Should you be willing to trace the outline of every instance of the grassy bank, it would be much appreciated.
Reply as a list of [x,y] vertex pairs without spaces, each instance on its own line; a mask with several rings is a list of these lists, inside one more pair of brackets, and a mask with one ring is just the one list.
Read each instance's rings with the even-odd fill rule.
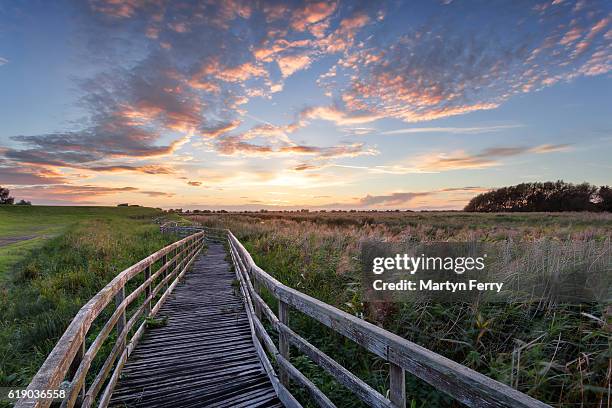
[[5,273],[0,288],[0,386],[26,385],[43,361],[80,307],[120,271],[165,245],[170,238],[161,236],[156,225],[151,222],[152,218],[160,215],[160,211],[148,208],[60,207],[0,207],[0,237],[39,235],[34,241],[21,248],[13,244],[6,246],[0,254],[0,266]]
[[[610,257],[611,214],[476,214],[450,213],[331,213],[315,214],[254,213],[241,215],[218,215],[198,216],[193,219],[209,226],[228,226],[245,244],[259,265],[288,285],[374,323],[554,406],[565,407],[581,406],[592,407],[607,406],[611,375],[610,366],[611,311],[608,304],[556,305],[525,301],[506,304],[459,304],[444,305],[432,303],[400,304],[369,304],[363,299],[359,282],[359,240],[371,238],[393,242],[471,241],[505,244],[512,242],[530,243],[522,263],[513,270],[520,273],[522,268],[532,268],[543,254],[551,268],[562,273],[578,269],[587,269],[602,256]],[[314,344],[384,394],[388,388],[387,368],[383,362],[297,312],[291,314],[291,325]],[[308,359],[294,352],[293,362],[341,407],[356,407],[362,405]],[[458,405],[443,394],[412,376],[407,376],[408,399],[417,407]]]

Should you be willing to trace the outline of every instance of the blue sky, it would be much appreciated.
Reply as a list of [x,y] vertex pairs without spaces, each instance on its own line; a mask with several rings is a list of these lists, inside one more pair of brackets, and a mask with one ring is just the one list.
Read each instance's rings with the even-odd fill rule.
[[164,207],[248,209],[267,208],[358,208],[461,209],[472,195],[495,187],[529,181],[558,180],[610,184],[612,143],[612,80],[612,19],[609,1],[564,0],[489,2],[477,1],[341,2],[199,2],[152,0],[93,0],[86,2],[17,1],[0,3],[0,185],[11,187],[14,195],[41,204],[114,204],[125,201]]

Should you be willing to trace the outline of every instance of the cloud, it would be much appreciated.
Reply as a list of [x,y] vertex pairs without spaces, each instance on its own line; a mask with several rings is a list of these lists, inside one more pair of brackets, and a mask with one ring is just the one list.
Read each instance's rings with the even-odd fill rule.
[[235,129],[242,123],[238,120],[234,120],[227,122],[223,122],[211,125],[205,125],[201,126],[199,130],[202,135],[208,138],[216,138],[231,131]]
[[4,185],[32,185],[57,184],[66,182],[66,180],[59,172],[49,169],[33,167],[0,166],[0,182]]
[[489,191],[488,188],[472,186],[466,187],[457,187],[437,189],[428,191],[404,191],[375,195],[367,194],[363,197],[355,198],[351,201],[340,203],[336,203],[324,204],[324,208],[394,208],[406,208],[421,204],[426,204],[425,208],[443,208],[445,209],[458,208],[458,204],[448,204],[451,203],[460,203],[461,206],[465,205],[474,194]]
[[[150,174],[170,174],[175,171],[169,167],[154,167],[138,161],[175,154],[194,134],[218,141],[212,142],[213,148],[223,155],[241,153],[253,155],[303,153],[297,148],[279,148],[296,145],[288,135],[303,125],[298,121],[288,126],[261,125],[235,136],[230,136],[240,125],[245,114],[244,104],[254,97],[267,97],[283,88],[283,79],[307,67],[330,51],[330,42],[341,41],[350,46],[357,32],[370,18],[358,8],[347,17],[339,18],[339,5],[335,2],[307,2],[294,6],[264,4],[261,9],[266,18],[263,27],[249,1],[237,1],[184,4],[162,1],[152,3],[139,0],[120,2],[112,0],[94,0],[76,9],[83,32],[83,43],[91,49],[92,61],[100,62],[98,74],[77,82],[81,95],[77,107],[87,113],[80,121],[84,126],[34,135],[15,135],[10,138],[15,144],[2,155],[16,165],[51,166],[106,172],[134,171]],[[317,154],[324,156],[361,154],[353,149],[327,148],[318,150]],[[336,120],[342,123],[361,123],[367,120],[358,114],[350,114]],[[322,109],[313,109],[311,118],[329,118]],[[134,56],[128,64],[121,64],[122,54]],[[267,140],[263,145],[248,141],[259,137]],[[301,38],[292,37],[287,30],[301,33]],[[279,75],[272,68],[278,64],[281,78],[271,78]]]
[[281,57],[277,60],[280,69],[283,77],[287,77],[291,75],[297,71],[304,69],[308,67],[312,61],[310,57],[304,53],[300,55],[289,55]]
[[23,187],[14,189],[14,193],[31,200],[41,201],[42,200],[56,202],[68,201],[71,202],[95,202],[96,197],[118,194],[138,192],[138,189],[134,187],[111,187],[91,185],[74,185],[66,184],[64,185],[50,185],[31,187]]
[[40,185],[14,188],[13,192],[20,197],[42,203],[58,204],[69,203],[92,204],[98,203],[97,199],[103,197],[115,195],[122,195],[122,199],[124,199],[123,195],[128,193],[145,195],[151,197],[173,197],[174,193],[158,191],[142,190],[138,188],[129,186],[121,187],[104,186],[87,184],[83,185],[67,184],[55,184],[53,185]]
[[[475,10],[465,9],[463,14],[448,13],[423,23],[409,26],[399,37],[389,39],[373,36],[360,43],[360,47],[350,47],[337,65],[334,76],[322,76],[319,82],[334,99],[342,101],[341,110],[349,115],[353,112],[366,112],[375,117],[392,117],[409,122],[425,121],[496,108],[514,95],[541,89],[559,81],[569,81],[583,75],[601,75],[612,70],[612,60],[609,43],[603,36],[610,20],[599,3],[593,2],[588,11],[582,11],[576,16],[569,10],[545,11],[542,17],[529,16],[522,7],[506,7],[502,24],[496,17],[479,15],[481,23],[470,28],[458,21],[474,18]],[[526,28],[517,33],[515,27],[522,24]],[[349,79],[341,82],[336,80],[337,75]]]
[[174,195],[176,194],[172,193],[157,191],[139,191],[139,193],[147,195],[151,197],[171,197],[176,196]]
[[374,155],[379,154],[377,150],[370,148],[366,148],[363,143],[354,143],[350,144],[327,147],[323,147],[302,145],[288,146],[280,148],[278,152],[285,153],[291,153],[309,155],[314,155],[323,158],[353,157],[367,155]]
[[7,64],[9,62],[8,59],[1,57],[0,58],[0,66]]
[[377,150],[367,147],[362,143],[355,143],[323,147],[319,146],[305,145],[285,145],[278,148],[270,145],[259,145],[243,141],[240,137],[233,136],[219,139],[214,146],[216,151],[224,155],[233,155],[240,154],[250,156],[272,157],[282,155],[309,155],[321,159],[325,159],[345,157],[353,157],[378,154]]
[[382,195],[374,196],[368,195],[358,200],[357,205],[366,207],[364,206],[380,205],[387,206],[400,205],[408,203],[415,199],[415,198],[427,196],[433,194],[430,192],[405,192],[403,193],[394,193],[387,195]]
[[303,120],[319,119],[333,122],[339,125],[352,125],[368,123],[381,119],[383,116],[366,112],[348,112],[336,106],[317,106],[304,109],[300,114],[300,118]]
[[301,163],[294,167],[293,168],[294,171],[301,171],[312,170],[320,168],[320,166],[308,163]]
[[385,135],[406,134],[429,133],[438,133],[461,134],[476,134],[496,132],[511,129],[519,128],[523,125],[515,125],[500,125],[490,126],[468,127],[418,127],[399,129],[380,132],[376,134]]
[[328,164],[324,166],[305,163],[294,168],[294,170],[299,171],[319,169],[323,167],[333,167],[360,170],[375,174],[386,174],[395,175],[436,173],[448,171],[470,169],[481,169],[501,165],[501,159],[526,154],[544,154],[571,151],[572,146],[568,144],[545,144],[536,146],[490,147],[476,153],[469,153],[462,151],[450,153],[443,153],[433,152],[410,158],[410,165],[396,164],[369,166],[363,166]]
[[191,186],[195,186],[197,187],[202,185],[202,182],[198,181],[188,181],[187,184]]
[[298,31],[302,31],[306,30],[308,26],[311,26],[316,23],[320,22],[330,16],[337,8],[337,2],[333,1],[332,2],[324,1],[314,1],[312,2],[308,2],[303,6],[294,10],[291,12],[292,16],[290,23],[291,28]]
[[130,171],[143,173],[148,174],[175,174],[176,172],[174,169],[168,166],[160,165],[143,165],[139,166],[127,165],[101,165],[103,166],[79,167],[74,167],[88,170],[100,172],[119,172]]
[[451,154],[428,154],[416,158],[414,166],[419,169],[438,172],[445,171],[467,169],[480,169],[495,166],[500,164],[499,159],[530,153],[539,154],[568,151],[572,146],[565,144],[552,145],[548,144],[531,147],[520,146],[518,147],[495,147],[487,148],[478,153],[471,154],[463,152],[458,152]]

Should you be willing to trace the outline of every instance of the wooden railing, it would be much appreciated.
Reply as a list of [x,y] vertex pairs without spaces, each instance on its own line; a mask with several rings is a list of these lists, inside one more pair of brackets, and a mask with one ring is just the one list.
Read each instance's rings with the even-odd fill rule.
[[[288,390],[290,379],[305,389],[320,407],[335,407],[332,401],[290,362],[290,345],[294,347],[317,364],[369,406],[402,408],[406,407],[405,372],[413,374],[470,407],[534,407],[541,408],[550,406],[516,390],[374,325],[282,284],[256,265],[248,252],[230,231],[197,227],[184,227],[166,223],[160,227],[162,231],[190,235],[160,250],[120,273],[80,310],[54,348],[30,384],[28,390],[55,390],[64,381],[68,381],[67,394],[61,406],[106,407],[124,364],[144,332],[146,320],[140,324],[133,335],[128,335],[144,317],[155,316],[165,300],[188,269],[203,246],[205,239],[227,239],[248,316],[254,345],[273,386],[284,405],[291,408],[302,406]],[[358,344],[389,363],[389,390],[388,397],[381,394],[292,330],[289,321],[289,312],[292,307]],[[118,332],[113,347],[91,384],[87,384],[87,375],[94,359],[114,327]],[[85,339],[94,321],[115,298],[114,311],[88,348]],[[49,407],[51,400],[30,398],[18,401],[16,407]],[[278,317],[261,297],[262,286],[278,301]],[[142,272],[144,282],[126,296],[126,284]],[[261,322],[264,317],[278,333],[278,347],[273,341]],[[144,301],[128,316],[128,306],[144,293]],[[272,357],[279,369],[278,376],[268,356]],[[163,293],[152,308],[151,305],[163,289]],[[158,270],[153,271],[154,264],[161,260]]]
[[[374,325],[282,284],[256,265],[250,255],[232,233],[227,231],[232,259],[241,284],[241,290],[244,297],[257,350],[279,396],[287,407],[301,407],[287,390],[289,378],[307,390],[315,402],[322,407],[336,407],[333,403],[307,378],[290,363],[290,345],[294,347],[312,360],[369,406],[402,408],[406,407],[405,372],[413,374],[470,407],[509,407],[516,408],[550,406],[488,377]],[[300,311],[363,347],[389,363],[389,373],[390,381],[388,399],[292,330],[289,323],[289,308]],[[260,289],[263,285],[278,301],[278,317],[261,297]],[[279,335],[278,348],[262,324],[262,317],[266,318]],[[276,362],[280,369],[277,377],[264,349]]]
[[[120,273],[80,309],[27,388],[34,395],[37,390],[59,390],[61,384],[67,382],[66,397],[62,402],[62,407],[71,407],[77,405],[84,407],[98,406],[106,407],[124,364],[144,332],[147,323],[146,318],[155,316],[163,303],[186,272],[203,246],[205,232],[197,231],[191,235],[163,248]],[[88,373],[96,356],[109,337],[114,328],[116,332],[113,347],[90,384],[87,383]],[[104,324],[95,338],[89,345],[85,343],[93,323],[103,312],[114,298],[115,304],[112,314]],[[48,407],[53,401],[48,399],[24,398],[17,402],[16,407]],[[142,275],[143,282],[130,293],[126,293],[127,283],[138,275]],[[136,310],[127,310],[132,303]],[[143,298],[142,303],[136,300]],[[153,270],[159,260],[158,267]]]

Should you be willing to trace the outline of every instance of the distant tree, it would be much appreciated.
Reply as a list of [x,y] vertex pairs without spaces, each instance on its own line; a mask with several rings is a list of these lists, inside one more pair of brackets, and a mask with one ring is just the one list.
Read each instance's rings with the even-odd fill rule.
[[32,205],[30,201],[28,201],[21,199],[23,200],[21,200],[14,205]]
[[4,188],[0,186],[0,205],[10,205],[14,203],[14,198],[10,196],[10,191],[8,188]]
[[127,203],[121,203],[116,206],[120,207],[127,207],[130,205]]
[[598,205],[602,211],[612,212],[612,188],[608,186],[601,186],[598,191]]
[[610,188],[606,186],[597,187],[588,183],[574,184],[560,181],[554,182],[546,182],[522,183],[514,186],[504,187],[480,194],[471,199],[463,211],[474,212],[531,212],[535,211],[548,212],[577,211],[610,211],[611,195]]

